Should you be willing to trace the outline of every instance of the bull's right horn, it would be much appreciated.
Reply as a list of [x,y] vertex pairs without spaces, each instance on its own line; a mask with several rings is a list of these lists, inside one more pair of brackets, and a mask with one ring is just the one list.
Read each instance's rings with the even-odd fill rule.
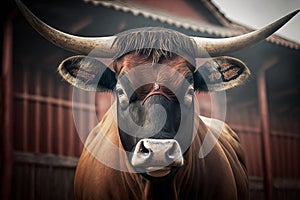
[[20,0],[15,0],[20,10],[27,20],[32,27],[45,38],[57,46],[72,52],[87,55],[91,53],[95,54],[100,57],[104,57],[109,58],[113,57],[115,55],[116,51],[115,47],[111,47],[116,36],[102,37],[84,37],[76,36],[62,32],[51,27],[43,22],[34,15]]
[[207,52],[212,57],[216,56],[220,56],[243,49],[255,44],[271,35],[285,24],[300,11],[300,10],[297,10],[285,16],[269,25],[268,25],[261,29],[257,30],[238,36],[226,38],[212,38],[194,37],[190,37],[195,41],[196,45],[196,56],[199,57],[207,56]]

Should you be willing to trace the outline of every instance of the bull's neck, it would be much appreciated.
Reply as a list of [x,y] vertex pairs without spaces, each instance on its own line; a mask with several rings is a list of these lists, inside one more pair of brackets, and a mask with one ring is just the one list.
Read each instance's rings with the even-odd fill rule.
[[173,181],[173,177],[171,178],[159,179],[148,181],[147,181],[145,189],[145,199],[154,200],[176,200],[177,198],[177,197]]

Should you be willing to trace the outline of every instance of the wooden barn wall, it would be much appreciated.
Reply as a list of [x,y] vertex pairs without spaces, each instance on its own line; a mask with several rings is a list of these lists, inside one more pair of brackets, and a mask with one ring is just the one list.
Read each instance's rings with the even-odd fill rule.
[[[300,160],[299,156],[300,152],[300,128],[297,120],[293,114],[286,113],[285,116],[272,115],[270,111],[270,132],[272,163],[273,177],[278,178],[300,179]],[[261,138],[260,119],[258,115],[259,112],[256,103],[244,106],[229,106],[227,112],[227,121],[233,129],[237,132],[239,136],[246,155],[246,161],[250,176],[263,176],[263,161]]]
[[[284,199],[291,200],[298,199],[300,195],[300,161],[299,157],[300,149],[300,132],[299,125],[293,114],[287,112],[285,116],[279,116],[270,111],[270,137],[271,145],[270,149],[271,153],[272,173],[273,181],[273,199]],[[264,165],[263,161],[264,157],[262,147],[262,135],[258,107],[257,103],[251,102],[253,103],[235,106],[229,106],[227,112],[227,123],[230,124],[231,128],[237,132],[240,138],[241,143],[245,153],[246,162],[251,181],[250,184],[250,199],[266,199],[266,195],[263,181],[264,173],[263,169]]]
[[74,188],[73,186],[74,176],[78,159],[78,158],[71,157],[59,156],[51,154],[38,154],[19,152],[15,152],[14,155],[15,158],[13,182],[12,186],[13,190],[12,195],[12,199],[17,200],[22,200],[26,199],[31,200],[69,200],[74,199]]
[[[87,135],[88,131],[92,129],[110,106],[110,94],[103,94],[91,95],[86,92],[82,91],[82,94],[73,96],[73,87],[67,84],[58,74],[55,70],[51,71],[29,68],[24,66],[17,69],[17,73],[14,74],[14,81],[15,79],[13,99],[14,97],[14,106],[14,120],[16,124],[14,127],[14,150],[19,151],[54,154],[68,156],[79,156],[83,146],[78,133]],[[74,111],[76,114],[77,124],[74,123]],[[93,102],[100,102],[96,105],[92,105]],[[94,99],[102,99],[99,101]],[[95,118],[96,115],[99,119]]]

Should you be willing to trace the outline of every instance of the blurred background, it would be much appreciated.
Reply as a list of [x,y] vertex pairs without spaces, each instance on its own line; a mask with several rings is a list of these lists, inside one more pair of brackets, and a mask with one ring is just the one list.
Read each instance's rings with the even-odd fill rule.
[[[284,1],[280,0],[256,0],[250,1],[228,0],[212,0],[213,3],[219,8],[221,12],[225,14],[227,18],[228,18],[246,26],[257,29],[262,27],[266,24],[276,19],[300,8],[300,0],[288,0]],[[283,27],[275,33],[288,39],[300,43],[300,35],[299,31],[300,24],[299,15]]]
[[[62,60],[74,54],[54,46],[32,29],[17,9],[14,0],[1,1],[1,13],[5,16],[1,18],[1,46],[0,111],[1,133],[0,137],[1,159],[1,199],[73,199],[73,177],[83,145],[78,134],[85,135],[97,124],[111,104],[112,96],[107,93],[92,94],[85,92],[72,98],[73,88],[58,75],[57,68]],[[227,110],[226,121],[238,134],[245,152],[250,179],[250,199],[298,199],[300,195],[300,117],[299,70],[300,44],[297,35],[281,32],[247,49],[229,55],[244,61],[251,70],[252,75],[244,85],[227,91]],[[132,28],[148,26],[159,26],[174,29],[188,35],[218,38],[239,35],[268,24],[294,10],[288,8],[281,13],[263,4],[263,1],[256,2],[257,10],[251,17],[247,13],[247,3],[243,9],[225,6],[230,4],[220,0],[167,0],[163,1],[153,0],[108,1],[78,0],[23,0],[24,4],[37,16],[51,26],[68,33],[84,36],[103,36],[112,35]],[[200,105],[201,114],[210,117],[212,107],[210,94],[197,94]],[[260,13],[267,17],[266,22],[257,25],[251,22],[240,21],[244,15],[248,18],[261,19]],[[281,29],[299,29],[299,14]],[[75,127],[72,109],[76,110],[78,122]],[[242,11],[236,17],[232,14],[238,9]]]

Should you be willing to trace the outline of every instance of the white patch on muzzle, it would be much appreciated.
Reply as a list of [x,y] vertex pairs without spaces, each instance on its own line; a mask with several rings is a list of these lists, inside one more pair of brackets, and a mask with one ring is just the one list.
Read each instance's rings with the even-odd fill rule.
[[184,161],[179,143],[173,139],[141,139],[137,144],[134,150],[133,155],[131,161],[132,166],[151,176],[158,177],[165,176],[171,172],[172,167],[180,167],[184,165]]

